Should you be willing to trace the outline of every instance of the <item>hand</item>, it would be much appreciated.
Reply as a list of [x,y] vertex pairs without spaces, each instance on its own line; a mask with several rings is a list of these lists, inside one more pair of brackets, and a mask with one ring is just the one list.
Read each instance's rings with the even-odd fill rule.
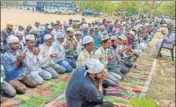
[[26,57],[26,53],[22,53],[21,55],[23,59]]
[[108,62],[109,61],[113,60],[115,56],[109,56],[108,58]]
[[23,60],[23,56],[21,55],[19,56],[17,56],[17,60],[18,62],[22,62]]
[[56,57],[57,55],[57,53],[54,53],[49,56],[53,57]]
[[77,46],[77,42],[73,43],[73,46],[76,47]]
[[103,57],[99,57],[99,60],[102,61],[103,59]]
[[101,83],[101,86],[106,76],[106,73],[104,72],[98,82],[100,86]]

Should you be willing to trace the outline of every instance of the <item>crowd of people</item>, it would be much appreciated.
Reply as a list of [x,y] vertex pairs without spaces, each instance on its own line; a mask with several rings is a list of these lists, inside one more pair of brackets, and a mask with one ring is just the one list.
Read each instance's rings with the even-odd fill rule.
[[158,28],[160,24],[153,19],[146,17],[139,20],[130,17],[119,20],[110,21],[106,19],[94,21],[88,24],[85,19],[75,24],[71,18],[68,23],[63,24],[59,21],[48,23],[42,26],[38,20],[32,25],[19,25],[17,29],[13,29],[13,24],[10,22],[7,23],[7,27],[1,31],[1,93],[5,96],[10,97],[14,97],[16,93],[23,94],[26,92],[26,87],[33,88],[37,87],[37,85],[41,85],[46,80],[57,79],[59,74],[70,73],[76,68],[69,82],[66,92],[67,106],[70,107],[113,107],[112,102],[103,102],[103,95],[106,95],[106,89],[110,86],[118,86],[120,81],[123,81],[124,75],[128,73],[131,68],[135,68],[137,67],[135,63],[138,57],[147,49],[149,44]]

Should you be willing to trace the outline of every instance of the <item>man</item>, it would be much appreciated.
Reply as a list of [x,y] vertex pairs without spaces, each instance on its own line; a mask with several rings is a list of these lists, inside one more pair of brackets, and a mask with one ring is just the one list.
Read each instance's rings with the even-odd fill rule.
[[[163,46],[162,47],[167,48],[172,48],[175,44],[175,31],[174,29],[170,35],[166,35],[166,31],[164,30],[161,31],[161,32],[163,36],[163,39],[162,37],[161,41],[156,43],[156,53],[157,55],[160,48],[161,48],[161,45],[164,40]],[[162,56],[161,53],[160,56]]]
[[19,40],[19,50],[22,51],[24,50],[25,46],[25,42],[24,33],[20,31],[16,31],[15,34],[15,36],[17,36]]
[[43,79],[48,80],[49,80],[53,77],[52,76],[49,72],[42,69],[41,70],[40,64],[37,58],[37,55],[34,55],[33,51],[35,46],[35,37],[34,35],[30,35],[30,34],[26,36],[26,38],[27,48],[25,50],[26,56],[24,60],[25,66],[23,66],[23,71],[24,75],[27,75],[32,78],[38,83],[36,84],[41,84],[43,83]]
[[88,26],[89,28],[88,24],[83,24],[82,27],[83,32],[82,30],[83,33],[82,38],[84,38],[87,34],[88,36]]
[[[103,89],[102,85],[106,74],[104,70],[104,65],[99,61],[94,59],[90,59],[85,62],[85,66],[81,67],[80,67],[75,71],[70,80],[67,88],[66,93],[67,106],[70,107],[114,107],[114,105],[110,102],[103,102]],[[97,86],[95,85],[96,83],[97,85]]]
[[90,27],[89,35],[93,38],[95,37],[95,28],[94,27]]
[[52,78],[54,79],[58,77],[58,73],[63,72],[65,72],[65,68],[64,68],[61,66],[57,64],[52,60],[57,57],[57,53],[53,52],[53,48],[52,46],[53,42],[53,38],[50,34],[46,34],[44,38],[45,42],[41,45],[39,46],[40,50],[40,54],[41,58],[39,59],[40,61],[40,63],[43,69],[51,73],[52,74]]
[[70,18],[68,23],[69,27],[73,27],[73,20],[71,19]]
[[82,34],[83,36],[82,32],[78,31],[75,32],[75,36],[76,38],[78,43],[76,49],[77,54],[79,55],[82,50],[83,50],[82,41]]
[[[4,72],[5,73],[3,65],[1,63],[1,76],[0,80],[1,78],[0,83],[0,88],[1,86],[0,90],[1,88],[1,94],[7,96],[5,97],[10,97],[10,98],[15,96],[16,95],[16,91],[8,82],[4,81],[5,76]],[[1,98],[2,100],[2,95]]]
[[39,32],[40,32],[39,28],[38,28],[35,26],[34,25],[30,31],[30,34],[34,35],[36,39],[36,43],[35,46],[39,46],[40,41],[40,37]]
[[83,39],[84,50],[81,52],[80,53],[77,60],[77,67],[83,66],[85,63],[86,59],[90,58],[94,58],[93,55],[94,55],[93,52],[95,47],[94,46],[94,39],[90,36],[85,36]]
[[66,58],[76,61],[77,57],[76,49],[77,45],[77,41],[74,35],[74,29],[72,27],[68,27],[67,30],[67,37],[65,39],[65,44],[66,54]]
[[6,29],[2,30],[1,34],[2,36],[3,44],[6,48],[7,44],[7,39],[9,36],[14,34],[13,25],[10,21],[9,23],[8,21]]
[[113,70],[118,70],[120,72],[124,74],[128,73],[130,69],[125,66],[121,64],[120,63],[118,59],[117,58],[118,54],[116,49],[117,47],[117,36],[111,36],[111,45],[108,52],[108,56],[115,56],[115,58],[108,62],[107,66],[108,70],[110,70],[112,72],[117,72]]
[[37,86],[36,81],[31,78],[27,76],[23,76],[22,73],[22,67],[24,63],[23,62],[23,61],[25,57],[25,53],[21,53],[18,51],[17,51],[19,47],[19,41],[17,37],[12,35],[10,36],[9,36],[7,41],[9,46],[9,51],[6,52],[2,57],[2,63],[4,67],[5,70],[6,80],[8,82],[15,88],[17,92],[22,94],[25,93],[26,89],[26,86],[33,88],[35,88]]
[[[45,30],[39,34],[40,40],[40,44],[43,44],[44,42],[44,36],[47,34],[51,34],[52,28],[51,24],[50,26],[49,24],[46,29],[47,30]],[[53,39],[54,39],[54,38],[53,37]]]
[[54,27],[52,31],[51,30],[51,34],[54,38],[55,41],[56,39],[56,34],[59,30],[59,26],[58,23],[55,22],[54,25]]
[[17,27],[19,28],[15,30],[15,34],[17,30],[18,31],[25,33],[24,32],[24,25],[21,24]]
[[95,27],[95,35],[94,39],[96,48],[97,50],[100,46],[101,48],[101,38],[102,36],[99,30],[99,26],[97,24]]
[[[106,36],[103,36],[101,40],[102,44],[102,46],[96,50],[95,55],[95,57],[99,59],[104,65],[107,69],[107,64],[115,58],[116,58],[116,55],[110,56],[109,57],[108,53],[110,46],[111,42],[109,36],[105,35]],[[109,72],[107,78],[105,79],[107,86],[113,85],[111,86],[116,86],[118,85],[118,81],[121,80],[123,80],[124,76],[120,71],[116,69],[117,70],[114,70],[108,69]]]
[[68,59],[64,56],[66,56],[65,49],[63,44],[65,36],[64,35],[62,32],[58,32],[56,35],[57,39],[53,44],[53,50],[57,55],[54,59],[55,62],[65,68],[67,73],[70,73],[76,65],[75,61],[70,60],[72,59]]
[[24,31],[24,35],[27,36],[30,32],[31,28],[32,30],[32,25],[27,25],[27,27]]
[[39,21],[35,21],[34,26],[39,29],[40,23]]

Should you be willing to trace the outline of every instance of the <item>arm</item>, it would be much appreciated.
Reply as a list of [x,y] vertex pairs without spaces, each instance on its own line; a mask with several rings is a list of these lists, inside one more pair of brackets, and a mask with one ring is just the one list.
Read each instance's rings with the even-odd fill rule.
[[9,74],[12,73],[17,69],[21,62],[20,61],[16,61],[16,63],[12,65],[9,58],[5,56],[3,56],[2,59],[2,63],[6,72]]
[[89,86],[86,88],[90,90],[87,90],[87,93],[86,100],[90,100],[97,103],[102,103],[103,102],[103,98],[102,85],[100,86],[99,84],[98,89],[94,86],[90,87],[92,86]]

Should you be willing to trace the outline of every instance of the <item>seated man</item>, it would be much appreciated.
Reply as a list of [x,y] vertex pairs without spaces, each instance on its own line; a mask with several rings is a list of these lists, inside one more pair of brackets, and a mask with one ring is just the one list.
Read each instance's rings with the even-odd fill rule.
[[63,73],[67,70],[66,69],[53,61],[54,58],[57,57],[57,53],[53,52],[53,46],[52,48],[53,42],[53,38],[50,34],[46,34],[44,38],[45,42],[40,46],[39,45],[40,51],[40,55],[39,53],[40,57],[39,60],[41,65],[43,69],[51,73],[52,74],[52,78],[54,79],[57,78],[59,73]]
[[[85,62],[85,66],[80,67],[75,71],[70,80],[67,88],[66,93],[67,106],[70,107],[114,107],[114,105],[110,102],[103,102],[103,89],[102,84],[105,77],[104,65],[99,61],[94,59],[90,59]],[[95,84],[96,82],[97,86]]]
[[114,56],[117,58],[112,59],[114,60],[109,61],[108,65],[107,63],[107,68],[112,70],[116,70],[117,69],[121,71],[119,72],[122,72],[124,74],[128,73],[130,69],[122,64],[121,65],[118,59],[117,56],[118,54],[116,50],[117,46],[117,36],[111,36],[111,45],[109,49],[108,54],[110,56]]
[[94,52],[95,46],[94,39],[90,36],[85,36],[83,39],[84,50],[81,52],[80,53],[77,60],[77,67],[79,67],[85,65],[85,63],[86,59],[90,58],[94,58]]
[[40,51],[39,48],[35,47],[35,36],[33,35],[27,35],[26,38],[27,47],[25,51],[26,55],[25,60],[24,58],[24,63],[25,63],[23,67],[23,71],[24,75],[27,75],[32,78],[38,83],[36,84],[41,84],[43,83],[43,79],[48,80],[50,80],[52,77],[51,73],[42,69],[39,62],[39,57],[38,55]]
[[15,88],[18,93],[25,93],[26,89],[26,86],[33,88],[35,88],[37,85],[36,81],[31,78],[27,76],[22,76],[22,65],[24,64],[23,61],[25,57],[25,53],[21,53],[18,51],[17,51],[19,47],[19,40],[16,36],[10,35],[12,36],[9,36],[7,40],[8,42],[9,47],[9,51],[6,52],[2,57],[2,65],[3,65],[5,70],[6,80],[8,82]]
[[[163,36],[162,40],[161,41],[156,43],[156,52],[157,50],[156,55],[158,53],[159,49],[161,46],[162,41],[164,40],[163,47],[166,48],[172,48],[173,46],[174,44],[175,46],[175,31],[174,29],[170,35],[166,35],[166,31],[164,30],[161,31],[161,32]],[[161,57],[161,54],[160,55]]]
[[76,65],[75,61],[72,60],[65,57],[66,56],[65,49],[63,44],[65,36],[64,35],[62,32],[58,32],[56,35],[57,40],[53,43],[53,51],[58,55],[54,58],[54,62],[60,65],[65,68],[67,73],[70,73]]
[[[16,95],[16,91],[8,82],[4,81],[5,76],[4,71],[5,73],[3,65],[1,65],[1,77],[0,84],[1,90],[1,94],[8,97],[14,97]],[[2,99],[2,96],[1,97]]]
[[[102,44],[102,46],[96,50],[95,55],[96,59],[97,58],[103,63],[106,68],[107,68],[107,64],[115,58],[117,56],[108,56],[108,53],[111,42],[109,36],[105,35],[106,36],[103,36],[101,40]],[[107,86],[117,86],[119,81],[119,80],[123,80],[124,76],[120,71],[120,70],[117,69],[115,70],[108,69],[108,74],[106,78],[105,77],[105,81]]]
[[[77,42],[77,41],[74,34],[74,29],[72,27],[68,27],[67,30],[67,35],[64,42],[65,42],[64,45],[65,45],[66,53],[66,58],[70,59],[76,62],[76,60],[78,56],[76,52]],[[75,67],[76,69],[76,64]]]

